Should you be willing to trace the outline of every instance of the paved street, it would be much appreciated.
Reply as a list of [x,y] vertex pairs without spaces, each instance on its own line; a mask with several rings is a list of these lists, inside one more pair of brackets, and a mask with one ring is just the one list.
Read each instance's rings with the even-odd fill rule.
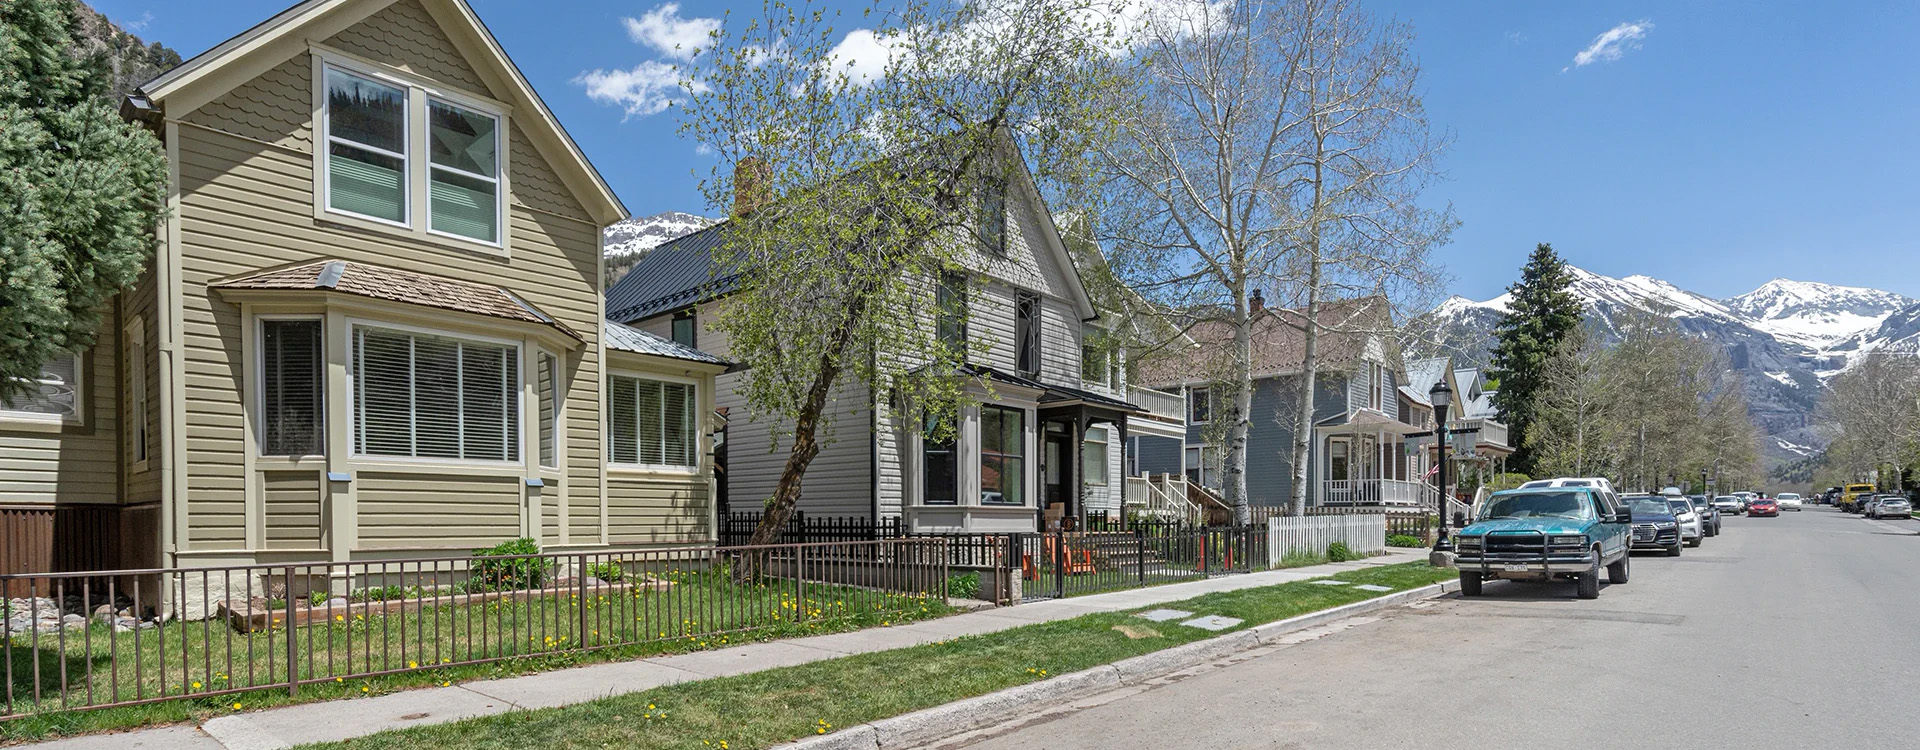
[[1920,522],[1895,520],[1877,524],[1824,507],[1774,518],[1728,517],[1725,534],[1676,558],[1636,555],[1630,584],[1605,587],[1598,601],[1574,600],[1571,584],[1489,583],[1485,598],[1438,600],[1146,691],[1087,701],[1090,706],[998,730],[969,744],[978,750],[1057,748],[1531,748],[1544,747],[1805,748],[1909,748],[1920,746],[1920,608],[1913,575],[1920,550]]

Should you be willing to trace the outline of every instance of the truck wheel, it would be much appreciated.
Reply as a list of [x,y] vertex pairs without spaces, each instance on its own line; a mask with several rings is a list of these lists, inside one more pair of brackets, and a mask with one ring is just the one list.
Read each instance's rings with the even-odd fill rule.
[[1479,597],[1482,593],[1483,579],[1479,573],[1463,571],[1458,574],[1462,597]]
[[1679,557],[1682,553],[1682,544],[1676,543],[1666,549],[1666,555],[1670,557]]
[[1613,584],[1624,584],[1629,581],[1630,573],[1630,555],[1623,555],[1619,560],[1607,566],[1608,574],[1608,583]]
[[1594,599],[1598,597],[1600,585],[1599,579],[1600,567],[1599,560],[1596,556],[1591,568],[1587,571],[1576,576],[1576,596],[1581,599]]

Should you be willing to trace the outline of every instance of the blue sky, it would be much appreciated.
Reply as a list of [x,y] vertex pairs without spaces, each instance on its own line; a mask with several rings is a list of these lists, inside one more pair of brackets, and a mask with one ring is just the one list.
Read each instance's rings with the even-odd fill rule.
[[[1920,297],[1920,179],[1920,77],[1909,48],[1920,27],[1920,2],[1833,2],[1543,3],[1365,0],[1372,10],[1413,24],[1432,123],[1456,137],[1428,200],[1452,204],[1464,224],[1438,258],[1454,278],[1451,291],[1480,300],[1500,293],[1536,242],[1549,241],[1576,264],[1606,275],[1647,274],[1717,298],[1742,293],[1774,277],[1874,287]],[[622,103],[594,100],[582,78],[593,70],[627,73],[603,78],[604,88],[644,92],[649,69],[673,61],[670,48],[647,44],[699,28],[675,23],[760,8],[759,0],[681,3],[672,14],[650,0],[470,0],[478,12],[636,216],[674,209],[708,213],[695,187],[710,163],[676,135],[673,110],[648,114],[645,96]],[[107,16],[191,56],[263,19],[292,0],[91,0]]]

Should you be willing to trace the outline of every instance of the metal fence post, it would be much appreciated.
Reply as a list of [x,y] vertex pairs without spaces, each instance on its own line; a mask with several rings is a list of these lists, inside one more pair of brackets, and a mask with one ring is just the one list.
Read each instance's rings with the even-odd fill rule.
[[[283,584],[283,597],[285,634],[287,652],[288,686],[290,697],[298,697],[298,650],[295,636],[294,609],[295,598],[294,589],[294,566],[288,566],[285,570],[285,576]],[[273,626],[270,620],[266,624],[270,634]]]
[[581,648],[585,648],[588,634],[588,599],[587,586],[588,574],[586,553],[578,553],[576,557],[576,566],[575,583],[577,603],[576,604],[578,627],[576,635],[577,643]]
[[1066,556],[1064,546],[1064,525],[1055,530],[1054,559],[1055,587],[1055,598],[1064,598],[1065,569]]
[[1136,526],[1133,530],[1136,540],[1137,554],[1136,558],[1137,578],[1138,584],[1144,586],[1145,580],[1145,570],[1147,558],[1146,536],[1143,529]]

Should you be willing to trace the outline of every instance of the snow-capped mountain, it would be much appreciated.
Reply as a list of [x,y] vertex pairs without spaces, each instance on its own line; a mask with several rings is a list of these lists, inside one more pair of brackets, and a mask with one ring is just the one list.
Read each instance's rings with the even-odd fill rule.
[[610,259],[641,255],[663,243],[705,228],[715,223],[715,219],[677,211],[669,211],[642,218],[631,218],[608,227],[605,231],[605,254]]
[[1876,328],[1896,312],[1920,302],[1894,293],[1865,288],[1775,279],[1750,292],[1724,301],[1726,306],[1780,337],[1818,349],[1831,349],[1853,337]]
[[610,286],[636,264],[646,253],[659,245],[713,225],[718,220],[682,212],[669,211],[642,218],[632,218],[607,227],[604,233],[606,265],[606,283]]
[[[1627,308],[1670,316],[1688,333],[1711,340],[1727,354],[1729,364],[1743,376],[1752,415],[1766,434],[1770,456],[1780,461],[1803,457],[1825,446],[1826,441],[1809,423],[1824,382],[1843,371],[1864,352],[1884,347],[1920,350],[1920,301],[1880,290],[1776,279],[1749,293],[1722,300],[1688,291],[1664,281],[1641,275],[1613,278],[1570,266],[1574,280],[1571,291],[1587,305],[1589,320],[1605,331],[1616,331],[1614,318]],[[1493,341],[1493,330],[1508,307],[1509,295],[1478,302],[1457,296],[1445,300],[1432,315],[1441,347],[1467,359],[1483,362]]]

